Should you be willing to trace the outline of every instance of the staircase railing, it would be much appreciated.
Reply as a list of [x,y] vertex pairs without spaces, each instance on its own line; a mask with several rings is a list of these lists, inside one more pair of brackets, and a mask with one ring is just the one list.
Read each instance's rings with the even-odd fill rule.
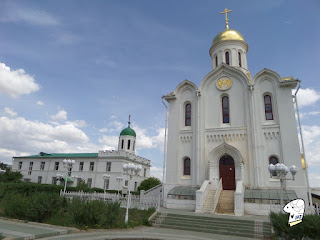
[[234,196],[234,200],[235,208],[234,213],[235,211],[235,215],[239,216],[243,216],[244,214],[244,194],[245,188],[244,190],[243,182],[241,181],[237,181],[236,190]]
[[208,192],[208,191],[211,187],[211,182],[209,180],[205,180],[202,185],[200,189],[196,191],[196,207],[195,212],[197,213],[201,213],[203,209],[203,206],[207,196]]
[[214,198],[214,203],[212,213],[216,213],[215,212],[220,196],[220,194],[222,190],[222,178],[220,178],[217,189],[216,190]]

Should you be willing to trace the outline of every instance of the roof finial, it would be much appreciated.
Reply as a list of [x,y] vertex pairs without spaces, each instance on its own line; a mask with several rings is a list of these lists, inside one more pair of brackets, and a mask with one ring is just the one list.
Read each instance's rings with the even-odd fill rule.
[[232,10],[228,10],[226,7],[225,9],[222,13],[221,11],[221,14],[225,14],[226,19],[225,17],[226,25],[226,29],[229,29],[228,20],[229,20],[227,16],[228,13],[231,12],[232,12]]
[[130,113],[129,116],[128,127],[130,127],[130,123],[132,123],[130,121],[131,117]]

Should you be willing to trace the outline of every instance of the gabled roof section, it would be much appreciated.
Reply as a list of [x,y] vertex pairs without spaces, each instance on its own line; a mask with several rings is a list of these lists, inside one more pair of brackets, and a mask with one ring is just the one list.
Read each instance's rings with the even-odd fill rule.
[[270,75],[272,76],[279,81],[281,87],[282,86],[289,86],[293,88],[295,88],[299,80],[292,77],[285,77],[281,78],[281,76],[276,72],[272,70],[265,68],[264,68],[255,75],[253,79],[254,79],[254,82],[259,79],[259,77],[263,76],[264,75]]
[[98,157],[98,153],[53,153],[49,154],[47,153],[41,152],[37,155],[26,156],[14,157],[17,158],[93,158]]
[[167,101],[176,99],[176,95],[180,89],[181,89],[186,86],[189,86],[196,91],[198,91],[198,87],[192,82],[186,79],[179,84],[178,85],[174,91],[168,94],[163,96],[163,98],[167,100]]

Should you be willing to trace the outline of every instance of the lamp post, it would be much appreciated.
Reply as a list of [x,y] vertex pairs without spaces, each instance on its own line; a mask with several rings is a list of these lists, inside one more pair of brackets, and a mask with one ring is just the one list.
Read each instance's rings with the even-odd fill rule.
[[[270,173],[270,177],[272,177],[274,173],[276,173],[280,180],[280,211],[283,211],[283,189],[284,181],[287,180],[295,180],[295,175],[297,172],[298,168],[294,165],[290,166],[290,168],[289,168],[285,165],[282,163],[277,163],[276,165],[270,164],[268,167],[268,169]],[[289,171],[289,169],[292,176],[292,178],[286,178],[286,176]]]
[[118,176],[116,179],[118,183],[119,188],[118,189],[118,197],[120,194],[120,190],[121,182],[123,181],[123,177]]
[[105,201],[106,189],[106,180],[109,180],[111,176],[109,174],[105,174],[103,175],[104,183],[104,199]]
[[65,179],[64,194],[66,191],[68,177],[71,177],[71,173],[73,165],[75,164],[75,160],[67,159],[69,160],[65,159],[64,158],[63,163],[64,167],[66,168],[67,172]]
[[138,165],[131,163],[127,164],[123,164],[123,169],[125,174],[128,175],[129,175],[128,190],[127,203],[125,219],[125,224],[128,224],[128,214],[129,206],[130,188],[130,184],[132,177],[138,175],[138,173],[142,170],[142,166],[140,165]]

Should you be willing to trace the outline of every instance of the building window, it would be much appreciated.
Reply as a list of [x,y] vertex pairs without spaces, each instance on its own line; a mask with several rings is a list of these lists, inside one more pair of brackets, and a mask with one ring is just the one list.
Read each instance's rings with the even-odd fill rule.
[[128,186],[128,180],[125,180],[125,186]]
[[219,57],[215,56],[215,65],[217,68],[218,64],[218,58]]
[[108,190],[109,188],[110,179],[104,179],[104,189]]
[[42,181],[42,176],[38,176],[38,183],[41,183]]
[[111,162],[107,162],[106,165],[106,171],[109,172],[111,171]]
[[229,52],[226,52],[225,54],[226,64],[229,65],[230,65]]
[[270,95],[266,95],[264,96],[265,112],[265,116],[266,120],[273,120],[272,104],[271,97]]
[[80,162],[79,169],[79,171],[83,171],[84,166],[84,162]]
[[57,178],[56,177],[52,177],[52,184],[56,185],[57,181]]
[[191,105],[189,102],[187,105],[186,103],[185,110],[185,126],[191,126]]
[[79,186],[81,184],[83,180],[81,178],[77,178],[77,186]]
[[125,148],[124,147],[124,140],[122,140],[121,145],[121,149]]
[[88,178],[87,183],[88,188],[91,188],[92,182],[92,178]]
[[135,182],[134,185],[134,191],[137,191],[137,182]]
[[90,162],[89,172],[90,171],[94,171],[94,162]]
[[[269,164],[277,165],[276,164],[280,162],[278,161],[277,157],[273,156],[272,155],[269,159]],[[272,176],[277,176],[277,174],[275,171]]]
[[133,152],[135,149],[135,140],[133,143]]
[[59,168],[59,162],[55,162],[54,170],[56,170],[56,172]]
[[129,151],[130,147],[131,140],[128,140],[128,144],[127,148]]
[[241,58],[241,53],[239,51],[238,54],[239,67],[242,67]]
[[184,170],[183,175],[190,175],[190,159],[189,158],[185,158],[184,161]]
[[228,96],[224,96],[222,99],[222,107],[223,119],[223,123],[227,123],[231,122],[229,120],[229,101]]
[[146,177],[146,170],[148,169],[144,169],[144,177]]
[[18,169],[21,170],[22,168],[22,166],[23,162],[21,160],[19,163]]
[[33,167],[33,162],[30,162],[29,167],[28,175],[31,175]]
[[44,170],[45,166],[45,162],[41,162],[40,166],[40,170]]

